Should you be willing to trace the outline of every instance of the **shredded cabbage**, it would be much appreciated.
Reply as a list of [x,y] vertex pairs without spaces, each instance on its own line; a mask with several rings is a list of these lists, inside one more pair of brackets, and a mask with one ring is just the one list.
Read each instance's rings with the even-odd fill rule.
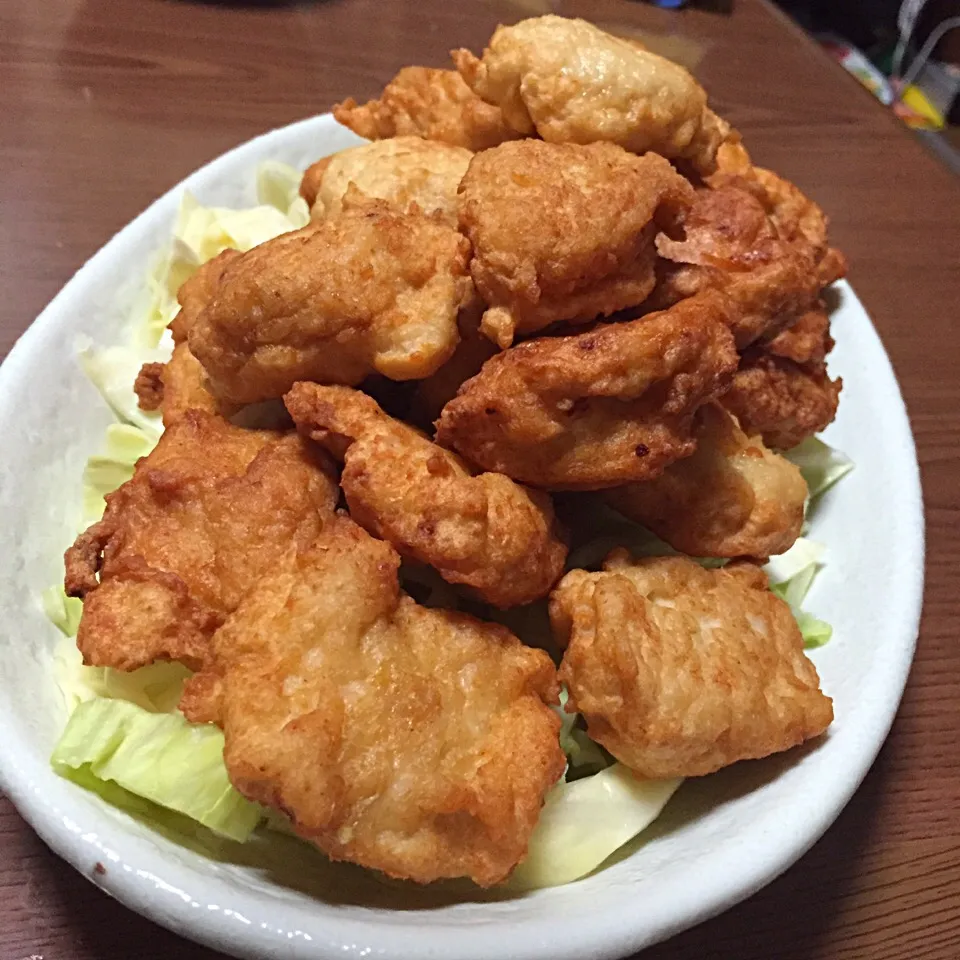
[[50,760],[56,772],[98,793],[105,783],[112,783],[135,795],[195,820],[216,833],[241,842],[247,839],[262,818],[262,808],[244,798],[229,782],[223,759],[223,734],[216,726],[191,724],[178,714],[151,713],[124,699],[93,698],[76,706]]
[[173,240],[169,248],[157,258],[147,277],[146,293],[135,309],[136,345],[149,348],[156,346],[180,308],[175,297],[180,286],[205,262],[229,247],[243,252],[278,235],[300,228],[309,222],[309,210],[298,194],[300,175],[295,169],[279,162],[267,162],[258,166],[257,177],[258,206],[239,210],[202,206],[190,192],[184,192],[173,233]]
[[810,501],[818,497],[854,469],[854,463],[845,455],[816,437],[810,437],[797,446],[786,452],[785,456],[799,468],[808,488]]
[[638,778],[622,764],[616,763],[593,775],[573,781],[561,782],[548,794],[537,825],[532,835],[527,856],[514,872],[508,884],[519,889],[532,889],[562,885],[586,875],[598,867],[619,848],[642,832],[660,813],[682,780],[646,781]]
[[147,362],[163,362],[169,358],[169,350],[158,348],[147,352],[126,346],[99,348],[86,341],[80,344],[79,359],[83,370],[99,392],[119,422],[136,427],[157,439],[163,429],[160,414],[155,411],[145,411],[140,408],[133,386],[142,365]]
[[84,528],[102,517],[105,507],[105,496],[132,478],[137,461],[151,452],[160,435],[129,424],[115,423],[107,427],[104,453],[89,457],[83,472],[83,510]]
[[66,636],[54,649],[54,669],[56,681],[69,711],[73,711],[80,703],[99,698],[124,700],[135,704],[146,711],[160,713],[173,713],[176,709],[186,680],[191,672],[179,663],[169,662],[157,662],[130,672],[119,671],[108,667],[96,667],[84,665],[81,655],[72,636]]
[[566,712],[565,708],[568,698],[568,693],[565,688],[561,690],[559,707],[555,708],[561,720],[561,727],[559,735],[560,745],[567,757],[568,766],[566,773],[566,780],[572,780],[591,775],[611,765],[614,761],[597,743],[590,739],[585,730],[578,725],[579,714]]
[[777,557],[770,558],[766,570],[771,581],[771,591],[788,603],[796,619],[807,648],[819,647],[828,642],[832,635],[832,627],[801,608],[817,573],[823,565],[826,548],[820,543],[801,537],[787,552]]
[[[66,637],[71,638],[76,636],[82,611],[82,601],[77,598],[67,597],[62,585],[49,587],[43,591],[41,598],[42,606],[45,614]],[[70,647],[76,647],[71,641]]]

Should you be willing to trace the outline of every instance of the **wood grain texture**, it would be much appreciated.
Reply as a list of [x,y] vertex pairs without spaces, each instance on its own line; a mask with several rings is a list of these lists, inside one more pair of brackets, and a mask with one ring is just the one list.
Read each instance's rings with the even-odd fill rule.
[[[735,0],[732,14],[669,13],[627,0],[446,3],[442,0],[350,0],[236,5],[159,0],[120,4],[109,0],[8,0],[0,6],[0,258],[0,354],[4,353],[69,276],[120,227],[174,182],[224,150],[262,131],[320,111],[347,95],[373,96],[403,63],[441,64],[452,45],[480,47],[496,23],[550,10],[585,15],[613,29],[681,35],[718,110],[741,129],[757,161],[793,179],[830,212],[836,241],[851,257],[853,283],[876,321],[904,388],[920,454],[928,519],[928,583],[918,655],[898,718],[878,761],[839,821],[799,864],[745,904],[644,954],[650,960],[953,960],[960,955],[960,709],[960,588],[960,355],[955,322],[960,301],[960,184],[872,98],[762,0]],[[185,942],[120,907],[51,854],[0,797],[0,960],[42,957],[46,960],[213,960],[216,954]]]

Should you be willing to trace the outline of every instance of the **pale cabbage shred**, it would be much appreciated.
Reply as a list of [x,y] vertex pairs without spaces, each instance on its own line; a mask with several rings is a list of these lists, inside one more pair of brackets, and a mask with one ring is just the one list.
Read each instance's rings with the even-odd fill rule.
[[[53,586],[41,597],[46,614],[65,635],[54,654],[55,674],[71,717],[50,761],[58,772],[120,806],[160,820],[165,809],[180,813],[230,839],[244,842],[259,823],[289,833],[289,824],[243,798],[229,783],[222,758],[223,735],[215,726],[190,724],[175,709],[189,671],[177,663],[158,663],[130,673],[84,666],[74,640],[83,604]],[[83,527],[102,517],[105,496],[131,477],[136,461],[154,448],[163,428],[158,415],[140,410],[131,386],[141,363],[169,357],[168,325],[177,312],[176,290],[199,266],[228,247],[244,250],[306,224],[310,214],[297,193],[300,173],[284,164],[270,161],[257,168],[257,207],[238,210],[204,207],[187,192],[183,196],[172,243],[148,274],[146,299],[137,309],[131,345],[103,348],[79,344],[81,363],[118,420],[107,428],[104,452],[89,459],[83,474]],[[682,781],[642,781],[595,744],[561,704],[561,744],[568,759],[568,774],[548,795],[527,856],[511,878],[511,886],[530,890],[567,883],[589,874],[626,843],[641,833],[658,815]],[[776,592],[792,606],[809,647],[829,640],[830,628],[800,608],[823,559],[823,546],[801,537],[793,548],[767,566]],[[789,453],[805,475],[812,500],[853,468],[850,460],[814,438]],[[585,553],[593,564],[608,544],[600,537]],[[656,552],[658,542],[648,535],[636,552]]]

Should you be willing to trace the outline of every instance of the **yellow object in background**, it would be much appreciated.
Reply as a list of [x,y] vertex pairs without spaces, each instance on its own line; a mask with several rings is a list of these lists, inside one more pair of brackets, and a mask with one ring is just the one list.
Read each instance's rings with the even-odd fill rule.
[[934,106],[923,92],[917,86],[909,85],[901,92],[899,100],[893,108],[902,121],[912,128],[918,129],[941,130],[945,125],[945,119],[942,113]]

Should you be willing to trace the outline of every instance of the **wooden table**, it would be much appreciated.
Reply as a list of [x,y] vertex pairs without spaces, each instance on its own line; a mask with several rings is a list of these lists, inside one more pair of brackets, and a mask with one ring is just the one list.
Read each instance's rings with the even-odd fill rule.
[[[402,64],[442,64],[451,45],[481,46],[497,22],[546,11],[585,15],[624,32],[636,28],[673,36],[673,48],[696,65],[717,109],[741,129],[757,161],[785,174],[814,196],[831,214],[835,241],[850,255],[852,280],[875,319],[903,384],[920,452],[929,526],[928,587],[917,662],[893,732],[868,778],[836,824],[805,858],[774,884],[738,908],[645,954],[647,958],[742,960],[955,960],[960,954],[960,629],[960,470],[960,337],[960,184],[887,113],[782,16],[759,0],[734,0],[732,13],[669,13],[627,0],[446,3],[442,0],[348,0],[294,4],[187,3],[182,0],[7,0],[0,9],[0,287],[0,350],[3,354],[72,273],[123,224],[189,171],[250,136],[319,111],[347,95],[372,96]],[[49,852],[0,797],[0,960],[202,960],[216,955],[179,939],[111,901]]]

